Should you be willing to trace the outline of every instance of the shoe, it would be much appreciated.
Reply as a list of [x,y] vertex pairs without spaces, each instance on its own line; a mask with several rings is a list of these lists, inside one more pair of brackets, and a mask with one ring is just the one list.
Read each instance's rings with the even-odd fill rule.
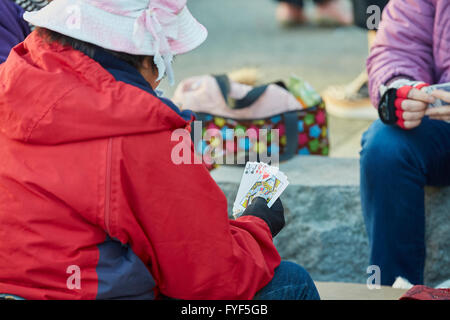
[[353,24],[354,18],[352,9],[349,2],[346,0],[332,0],[316,7],[315,14],[315,19],[318,24],[324,26],[348,26]]
[[368,82],[368,76],[366,71],[363,71],[357,78],[347,85],[331,86],[322,93],[323,100],[325,100],[327,112],[331,115],[342,118],[366,120],[374,120],[378,119],[378,112],[373,106],[369,97]]
[[278,4],[276,11],[276,18],[279,23],[284,27],[288,27],[297,26],[303,24],[308,20],[304,13],[302,8],[298,6],[286,2],[282,2]]

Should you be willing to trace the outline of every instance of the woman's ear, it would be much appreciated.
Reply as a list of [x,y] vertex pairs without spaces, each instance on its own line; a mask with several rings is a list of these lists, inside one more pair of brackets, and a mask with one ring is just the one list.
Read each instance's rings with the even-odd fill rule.
[[151,70],[154,75],[157,75],[158,71],[153,62],[153,58],[151,57],[147,57],[143,60],[142,65],[142,67],[147,70],[149,71]]
[[151,86],[154,89],[159,85],[160,81],[157,81],[158,75],[159,75],[158,70],[155,66],[153,62],[152,57],[146,57],[142,62],[139,70],[141,74],[145,79]]
[[147,57],[142,60],[142,66],[140,66],[144,69],[149,69],[150,64],[149,61],[149,57]]

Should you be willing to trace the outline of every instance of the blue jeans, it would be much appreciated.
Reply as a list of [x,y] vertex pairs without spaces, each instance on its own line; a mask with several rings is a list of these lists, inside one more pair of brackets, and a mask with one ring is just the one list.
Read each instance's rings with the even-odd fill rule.
[[275,269],[275,273],[273,279],[262,289],[254,297],[255,300],[320,300],[319,294],[313,281],[310,276],[304,268],[292,262],[282,261],[278,268]]
[[412,130],[403,130],[397,127],[383,125],[380,120],[375,121],[362,138],[361,165],[361,197],[363,214],[369,239],[370,251],[370,264],[380,266],[382,285],[391,285],[399,275],[414,284],[423,284],[423,276],[426,250],[425,245],[425,218],[424,189],[425,185],[436,186],[445,186],[450,185],[450,124],[443,121],[432,120],[425,118],[420,126]]
[[18,296],[7,294],[0,294],[0,300],[26,300],[23,298]]

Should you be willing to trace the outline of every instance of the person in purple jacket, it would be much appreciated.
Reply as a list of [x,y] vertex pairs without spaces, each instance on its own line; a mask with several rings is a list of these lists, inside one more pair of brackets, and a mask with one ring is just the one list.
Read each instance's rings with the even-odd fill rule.
[[361,196],[363,213],[370,244],[370,264],[380,266],[382,285],[391,285],[399,275],[413,284],[424,284],[425,241],[425,216],[424,189],[425,185],[438,186],[450,186],[450,124],[444,120],[450,120],[450,106],[429,109],[429,104],[439,99],[450,105],[450,94],[442,91],[436,91],[430,95],[426,93],[426,86],[450,82],[450,0],[391,0],[384,12],[374,45],[367,63],[369,76],[369,88],[373,104],[378,107],[380,120],[375,121],[362,138],[361,165]]
[[23,13],[23,9],[10,0],[0,0],[0,63],[4,62],[8,56],[11,49],[16,45],[24,40],[26,36],[30,33],[30,28],[26,22],[22,18]]
[[0,63],[3,63],[7,58],[12,48],[23,41],[28,35],[31,32],[30,27],[23,18],[24,10],[29,11],[34,11],[39,9],[46,5],[48,1],[44,0],[18,0],[14,1],[10,0],[0,0]]

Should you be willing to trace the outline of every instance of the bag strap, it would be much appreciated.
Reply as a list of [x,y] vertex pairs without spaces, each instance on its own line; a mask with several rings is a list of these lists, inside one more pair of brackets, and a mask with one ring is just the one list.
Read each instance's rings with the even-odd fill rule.
[[233,99],[229,97],[230,89],[230,83],[229,79],[227,75],[215,75],[214,77],[216,80],[226,103],[230,108],[235,109],[243,109],[249,107],[253,104],[264,94],[267,89],[269,85],[264,85],[256,87],[249,91],[246,96],[241,99]]
[[218,85],[223,97],[227,104],[228,106],[228,97],[230,90],[230,84],[229,79],[227,75],[213,75]]
[[292,112],[287,112],[283,114],[285,127],[286,137],[286,146],[283,154],[280,155],[279,161],[282,162],[286,161],[294,157],[297,153],[299,143],[298,136],[298,111],[290,111]]

